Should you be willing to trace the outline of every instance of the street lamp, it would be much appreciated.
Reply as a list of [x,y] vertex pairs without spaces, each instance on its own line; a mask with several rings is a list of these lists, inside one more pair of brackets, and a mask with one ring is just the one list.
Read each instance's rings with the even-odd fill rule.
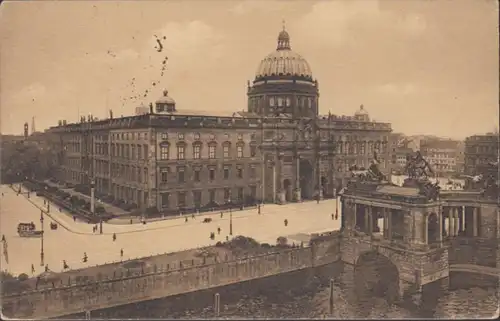
[[40,260],[40,266],[44,266],[45,265],[44,262],[44,221],[43,210],[41,210],[40,219],[42,232],[41,237],[41,243]]

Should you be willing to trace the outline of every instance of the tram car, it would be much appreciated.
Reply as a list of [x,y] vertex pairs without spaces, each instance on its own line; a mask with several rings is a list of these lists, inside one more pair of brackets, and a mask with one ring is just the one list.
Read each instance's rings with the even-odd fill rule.
[[18,226],[18,232],[19,236],[24,237],[41,237],[43,233],[43,231],[38,231],[35,229],[35,225],[32,221],[31,223],[19,223]]

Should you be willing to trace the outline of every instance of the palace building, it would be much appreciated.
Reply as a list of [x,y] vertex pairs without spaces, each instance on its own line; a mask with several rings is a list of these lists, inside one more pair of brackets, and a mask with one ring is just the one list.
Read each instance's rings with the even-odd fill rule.
[[77,123],[68,124],[64,121],[49,130],[58,137],[53,143],[59,151],[59,181],[74,184],[89,184],[94,180],[98,195],[108,195],[143,208],[154,208],[167,212],[214,206],[230,202],[236,203],[261,201],[283,203],[318,197],[332,197],[350,175],[349,166],[368,167],[376,151],[383,171],[390,173],[390,150],[388,143],[391,124],[372,121],[363,106],[352,116],[319,115],[319,86],[307,61],[291,49],[289,33],[284,30],[279,33],[277,48],[260,62],[253,82],[248,84],[248,110],[225,115],[205,114],[201,112],[185,110],[173,100],[165,89],[162,97],[147,112],[142,109],[136,116],[113,118],[111,111],[108,120],[82,119]]

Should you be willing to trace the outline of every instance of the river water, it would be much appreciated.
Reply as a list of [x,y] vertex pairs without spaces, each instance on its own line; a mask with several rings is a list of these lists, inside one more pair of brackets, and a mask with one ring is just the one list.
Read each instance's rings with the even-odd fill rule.
[[424,308],[406,307],[399,305],[389,305],[385,299],[371,296],[367,294],[362,298],[354,295],[347,285],[342,284],[339,279],[334,277],[334,307],[332,316],[329,311],[330,280],[331,273],[303,274],[308,272],[291,272],[286,276],[263,279],[214,289],[199,291],[191,294],[121,306],[115,308],[92,312],[92,318],[180,318],[187,319],[212,318],[216,316],[214,309],[214,297],[217,292],[220,296],[220,318],[334,318],[338,319],[357,318],[377,319],[385,318],[492,318],[497,313],[498,303],[497,289],[493,287],[450,290],[433,298],[424,299]]

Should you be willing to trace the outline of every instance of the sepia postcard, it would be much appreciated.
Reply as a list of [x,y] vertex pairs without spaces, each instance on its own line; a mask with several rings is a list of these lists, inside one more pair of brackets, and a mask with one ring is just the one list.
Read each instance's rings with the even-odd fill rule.
[[0,114],[1,118],[0,182],[0,298],[2,319],[40,320],[55,319],[487,319],[499,317],[500,272],[499,5],[495,0],[415,1],[375,0],[300,0],[30,1],[10,0],[0,5]]

